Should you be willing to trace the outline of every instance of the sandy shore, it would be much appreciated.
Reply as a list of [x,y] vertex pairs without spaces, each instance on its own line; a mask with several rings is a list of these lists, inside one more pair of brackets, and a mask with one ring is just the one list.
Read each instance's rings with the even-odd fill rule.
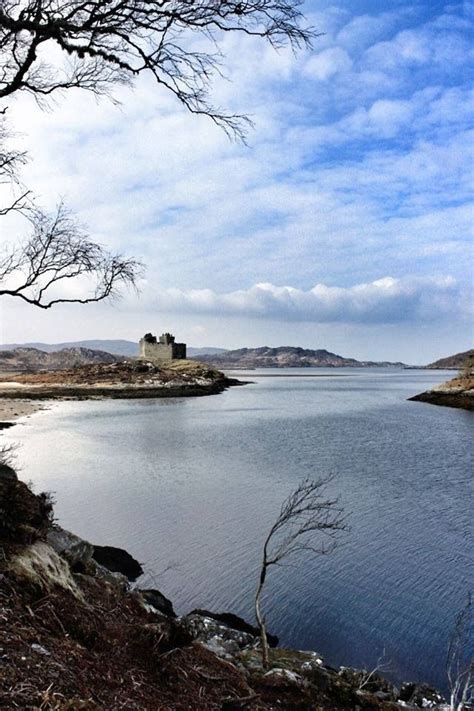
[[6,423],[14,423],[14,421],[21,417],[29,416],[39,410],[44,409],[44,405],[39,404],[41,403],[27,400],[13,399],[0,399],[0,429],[3,429]]

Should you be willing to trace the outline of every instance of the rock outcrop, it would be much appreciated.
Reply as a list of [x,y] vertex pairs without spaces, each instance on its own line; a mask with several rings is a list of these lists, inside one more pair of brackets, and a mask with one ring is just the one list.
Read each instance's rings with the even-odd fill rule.
[[[244,632],[258,638],[259,635],[259,629],[250,624],[240,617],[232,613],[216,613],[202,609],[196,609],[189,613],[212,619],[227,627]],[[270,646],[274,647],[278,646],[279,640],[277,636],[267,632],[267,640]]]
[[126,551],[120,548],[109,546],[96,546],[93,547],[92,557],[95,561],[112,572],[120,573],[126,577],[129,581],[133,582],[143,574],[143,569],[139,562],[135,559]]
[[437,405],[463,409],[473,411],[474,409],[474,375],[468,375],[466,376],[459,376],[439,386],[411,397],[409,400],[414,401],[419,401]]

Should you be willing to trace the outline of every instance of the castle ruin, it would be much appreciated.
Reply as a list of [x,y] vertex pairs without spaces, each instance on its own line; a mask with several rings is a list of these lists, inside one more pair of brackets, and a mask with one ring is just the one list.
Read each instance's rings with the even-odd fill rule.
[[140,339],[139,345],[140,349],[139,353],[139,357],[155,363],[161,363],[177,359],[186,359],[186,343],[176,343],[173,335],[169,333],[164,333],[158,339],[150,333],[146,333],[144,337]]

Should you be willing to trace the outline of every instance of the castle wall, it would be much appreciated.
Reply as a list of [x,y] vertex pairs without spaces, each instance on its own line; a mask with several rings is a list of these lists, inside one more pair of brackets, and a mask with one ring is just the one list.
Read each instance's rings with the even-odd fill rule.
[[139,357],[154,362],[165,362],[177,359],[186,359],[186,344],[178,343],[170,343],[150,342],[142,338],[140,341],[140,348]]
[[186,359],[186,344],[182,343],[174,343],[173,346],[173,359]]

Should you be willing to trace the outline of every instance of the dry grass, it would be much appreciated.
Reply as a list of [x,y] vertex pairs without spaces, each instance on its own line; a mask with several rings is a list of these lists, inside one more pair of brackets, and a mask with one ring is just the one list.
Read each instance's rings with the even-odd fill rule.
[[251,692],[242,674],[198,645],[188,644],[189,640],[181,638],[173,621],[147,613],[133,595],[125,595],[112,587],[82,575],[81,584],[88,602],[82,603],[66,591],[58,589],[45,594],[35,587],[26,588],[12,579],[4,578],[0,584],[0,645],[3,655],[0,682],[0,709],[99,709],[132,711],[136,709],[195,709],[199,711],[220,709],[222,698],[243,696]]

